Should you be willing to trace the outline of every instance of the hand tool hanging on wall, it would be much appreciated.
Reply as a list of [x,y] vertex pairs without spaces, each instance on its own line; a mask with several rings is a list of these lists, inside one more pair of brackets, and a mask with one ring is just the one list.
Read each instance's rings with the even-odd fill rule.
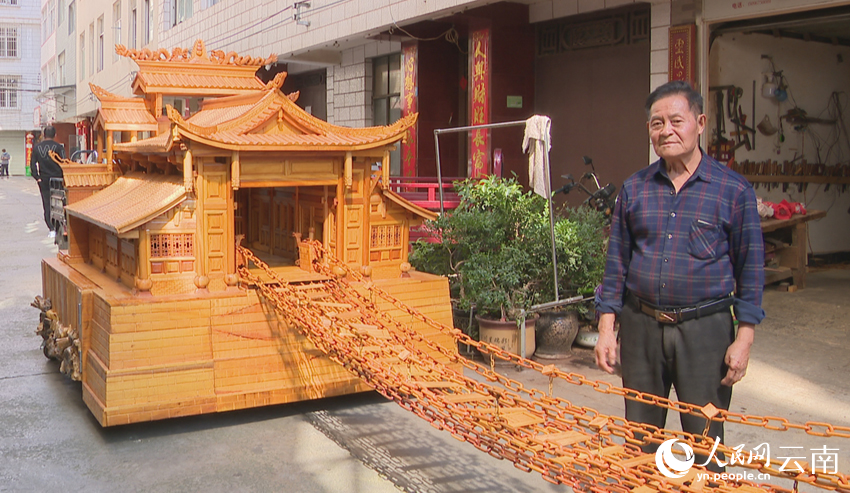
[[755,133],[754,128],[746,126],[747,115],[744,114],[740,103],[740,99],[743,95],[743,89],[732,85],[727,91],[727,104],[731,122],[735,125],[735,132],[731,133],[735,137],[736,143],[733,150],[743,146],[748,150],[753,150],[750,138],[750,133]]

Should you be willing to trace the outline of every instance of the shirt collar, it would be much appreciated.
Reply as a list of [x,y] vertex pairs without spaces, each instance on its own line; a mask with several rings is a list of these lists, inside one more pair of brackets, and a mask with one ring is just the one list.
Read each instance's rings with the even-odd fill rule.
[[[689,182],[696,179],[700,179],[706,182],[711,182],[714,174],[713,169],[712,162],[714,159],[708,155],[700,148],[701,156],[702,156],[696,172],[686,181]],[[669,177],[667,173],[665,164],[663,159],[659,159],[650,166],[655,168],[650,170],[653,176],[658,175],[669,181]]]

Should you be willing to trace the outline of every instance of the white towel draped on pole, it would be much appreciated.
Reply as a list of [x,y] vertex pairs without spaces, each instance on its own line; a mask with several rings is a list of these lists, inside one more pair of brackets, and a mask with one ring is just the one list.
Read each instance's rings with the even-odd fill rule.
[[551,146],[550,142],[548,148],[544,149],[544,142],[549,142],[551,119],[546,116],[536,115],[526,120],[525,130],[522,147],[523,152],[529,152],[529,184],[535,193],[545,197],[547,196],[547,178],[544,163],[544,153],[548,153]]

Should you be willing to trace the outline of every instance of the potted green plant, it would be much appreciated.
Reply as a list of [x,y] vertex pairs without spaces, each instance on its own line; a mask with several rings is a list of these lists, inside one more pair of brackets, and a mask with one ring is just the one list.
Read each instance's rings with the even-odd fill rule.
[[[544,295],[540,285],[546,280],[545,269],[551,269],[551,253],[549,247],[548,209],[544,198],[524,190],[514,178],[505,179],[493,176],[478,180],[466,180],[456,184],[461,203],[453,212],[442,216],[428,225],[436,238],[430,242],[419,241],[413,250],[410,261],[417,269],[449,276],[453,296],[457,296],[459,309],[467,310],[474,305],[480,340],[493,343],[513,352],[519,352],[516,318],[520,312],[541,301]],[[534,348],[533,329],[534,317],[528,320],[526,354],[530,355]],[[497,322],[497,333],[493,334],[491,321]]]
[[[602,281],[605,266],[607,247],[606,220],[603,213],[589,207],[563,208],[555,224],[555,238],[558,266],[558,282],[560,299],[565,299],[577,296],[592,297],[594,290]],[[554,359],[563,358],[569,355],[571,347],[582,324],[592,313],[590,302],[580,302],[542,313],[536,327],[537,339],[535,356],[544,359]],[[554,282],[552,270],[548,269],[544,289],[545,296],[550,300],[554,299]]]

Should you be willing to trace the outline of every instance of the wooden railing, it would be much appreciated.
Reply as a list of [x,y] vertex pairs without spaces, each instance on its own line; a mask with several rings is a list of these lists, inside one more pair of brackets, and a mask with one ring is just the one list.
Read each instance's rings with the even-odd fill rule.
[[[390,188],[411,202],[424,208],[436,211],[440,211],[440,203],[439,184],[436,177],[390,177]],[[453,177],[444,177],[442,181],[443,195],[443,208],[448,211],[457,207],[459,203],[459,197],[452,183],[463,178]]]

